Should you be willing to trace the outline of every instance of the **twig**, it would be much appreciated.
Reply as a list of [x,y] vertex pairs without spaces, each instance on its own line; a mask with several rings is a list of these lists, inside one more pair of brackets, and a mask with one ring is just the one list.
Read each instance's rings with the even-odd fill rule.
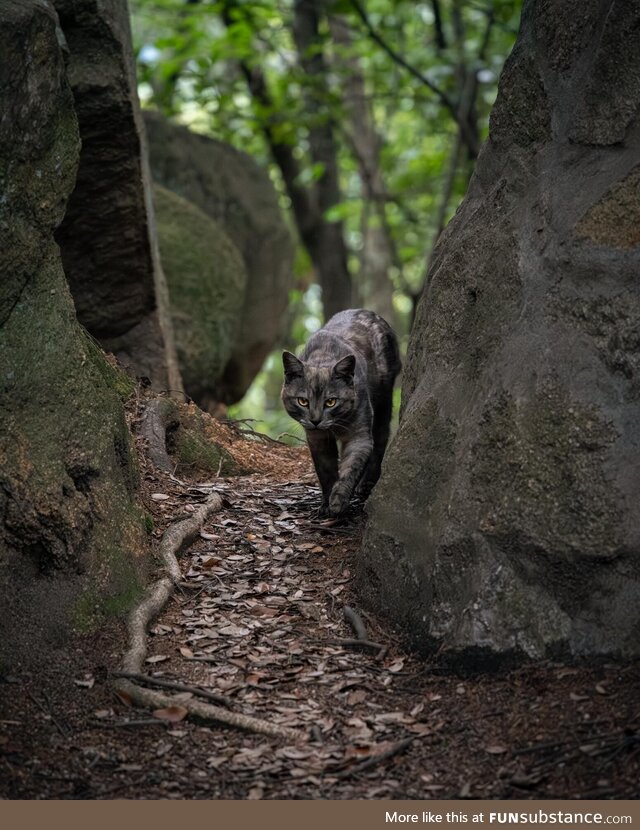
[[526,747],[512,750],[512,755],[519,755],[540,752],[561,747],[566,744],[566,741],[556,741],[554,742],[549,742],[541,743]]
[[30,698],[47,718],[49,718],[63,737],[68,737],[68,732],[62,725],[51,711],[50,703],[48,707],[28,689],[27,693]]
[[205,699],[214,701],[226,707],[230,707],[233,703],[228,697],[212,690],[200,688],[196,686],[192,686],[165,678],[155,677],[143,674],[120,672],[115,672],[114,676],[128,679],[137,683],[155,686],[181,692],[187,692]]
[[348,769],[335,773],[328,772],[327,774],[337,778],[347,778],[364,771],[405,751],[411,744],[417,736],[412,736],[397,743],[385,751],[372,756]]
[[352,639],[346,639],[342,640],[321,641],[323,645],[334,645],[341,646],[345,648],[352,648],[358,650],[376,652],[376,659],[382,660],[388,651],[388,646],[373,642],[368,640]]
[[106,722],[102,720],[96,719],[95,723],[101,727],[112,728],[131,728],[147,726],[154,726],[161,725],[166,727],[168,723],[158,718],[151,717],[144,719],[137,719],[125,721],[113,722]]

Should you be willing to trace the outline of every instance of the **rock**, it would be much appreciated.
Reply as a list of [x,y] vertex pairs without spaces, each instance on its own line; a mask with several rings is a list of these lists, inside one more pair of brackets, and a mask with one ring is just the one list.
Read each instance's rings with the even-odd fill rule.
[[162,263],[169,287],[171,311],[181,373],[187,394],[205,408],[210,397],[214,396],[235,344],[243,309],[247,277],[244,263],[235,246],[217,223],[192,204],[171,191],[155,185],[155,205]]
[[506,64],[491,121],[490,136],[463,204],[441,238],[411,338],[404,375],[401,423],[385,460],[382,477],[368,504],[368,522],[359,570],[360,588],[372,604],[389,614],[417,650],[440,654],[465,667],[526,658],[632,657],[640,654],[640,255],[637,221],[640,166],[640,8],[636,5],[542,1],[525,3],[519,40]]
[[57,18],[51,6],[38,0],[0,0],[0,113],[0,273],[0,471],[0,666],[3,670],[25,659],[37,663],[43,648],[62,642],[70,626],[89,626],[103,610],[123,610],[140,589],[139,554],[144,550],[142,524],[133,500],[137,477],[121,399],[133,390],[130,381],[114,368],[79,326],[53,234],[62,217],[75,180],[79,150],[79,138],[71,91],[67,83]]
[[293,283],[293,249],[291,237],[282,217],[275,190],[267,174],[248,156],[220,142],[194,133],[183,127],[171,123],[158,113],[146,111],[144,115],[150,149],[150,161],[154,180],[191,202],[219,224],[240,252],[245,262],[248,279],[241,324],[232,353],[212,399],[230,403],[238,401],[245,393],[266,357],[286,333],[288,296]]
[[73,91],[82,144],[77,181],[63,222],[56,234],[79,320],[107,351],[112,351],[133,374],[150,378],[155,389],[182,390],[166,301],[166,287],[157,252],[144,129],[138,102],[127,0],[54,0],[69,51],[68,76]]

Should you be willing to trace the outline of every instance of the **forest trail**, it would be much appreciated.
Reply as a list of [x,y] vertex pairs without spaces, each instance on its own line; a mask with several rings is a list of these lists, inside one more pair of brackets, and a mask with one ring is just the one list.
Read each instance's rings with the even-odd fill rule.
[[[210,517],[196,542],[179,559],[184,581],[150,629],[145,672],[151,677],[226,696],[230,709],[298,731],[303,740],[291,741],[184,719],[181,704],[193,698],[192,692],[175,693],[175,709],[156,718],[115,695],[113,681],[127,644],[124,626],[81,638],[54,663],[0,682],[0,795],[12,798],[69,798],[392,799],[593,797],[638,798],[640,774],[640,672],[637,666],[581,668],[552,664],[521,668],[500,675],[454,676],[403,651],[397,636],[360,606],[352,583],[364,519],[361,507],[337,525],[312,518],[319,496],[305,450],[247,441],[246,443],[247,454],[263,454],[268,472],[249,476],[192,481],[148,469],[144,478],[145,508],[153,515],[158,537],[168,524],[192,514],[212,491],[223,496],[223,509]],[[353,608],[374,645],[360,647],[343,607]]]

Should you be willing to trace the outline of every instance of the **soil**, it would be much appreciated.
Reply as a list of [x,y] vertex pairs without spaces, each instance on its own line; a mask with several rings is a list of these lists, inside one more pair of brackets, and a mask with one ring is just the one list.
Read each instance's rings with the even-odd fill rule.
[[[153,517],[155,543],[169,523],[191,514],[211,491],[223,495],[223,510],[210,518],[197,542],[180,558],[185,582],[150,629],[147,674],[224,694],[234,710],[299,730],[304,739],[294,743],[186,719],[182,705],[193,693],[177,693],[172,708],[154,713],[133,708],[113,691],[113,678],[128,644],[125,621],[114,621],[93,635],[81,635],[43,664],[0,679],[0,797],[19,799],[249,799],[638,798],[640,791],[640,674],[639,664],[575,666],[548,663],[521,667],[501,674],[458,676],[405,651],[397,634],[360,605],[352,584],[364,518],[360,504],[339,524],[313,518],[319,495],[306,450],[286,447],[255,435],[239,435],[237,427],[211,425],[216,439],[260,472],[249,476],[205,481],[166,475],[143,465],[144,510]],[[363,646],[343,610],[352,608],[374,645]]]

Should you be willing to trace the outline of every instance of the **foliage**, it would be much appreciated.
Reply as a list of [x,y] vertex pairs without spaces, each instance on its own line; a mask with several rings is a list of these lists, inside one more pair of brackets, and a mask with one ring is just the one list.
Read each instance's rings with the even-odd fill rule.
[[[381,221],[388,231],[393,254],[389,277],[398,328],[406,339],[416,300],[420,294],[432,245],[465,193],[477,150],[462,138],[460,111],[469,108],[468,121],[479,142],[487,135],[489,112],[496,95],[499,72],[517,33],[521,0],[365,0],[308,0],[323,11],[317,44],[313,48],[323,53],[326,71],[322,79],[305,72],[293,33],[295,0],[131,0],[142,99],[194,128],[233,144],[270,167],[285,209],[291,209],[290,197],[264,131],[289,148],[299,167],[298,185],[309,187],[324,175],[323,165],[314,162],[309,142],[311,130],[320,123],[330,123],[336,140],[341,199],[328,210],[325,219],[343,222],[356,294],[354,304],[363,302],[362,252],[366,227]],[[378,196],[383,208],[371,202],[356,149],[343,91],[354,66],[361,75],[366,102],[379,143],[377,162],[384,192]],[[310,259],[304,253],[297,258],[300,290],[292,303],[300,303],[302,296],[317,304],[317,295],[308,292]],[[273,401],[273,379],[259,378],[251,399]],[[252,96],[248,82],[258,76],[264,80],[269,102]],[[349,44],[337,43],[331,26],[335,19],[347,24]],[[289,345],[295,348],[307,335],[301,311]],[[278,359],[269,362],[279,372]]]

